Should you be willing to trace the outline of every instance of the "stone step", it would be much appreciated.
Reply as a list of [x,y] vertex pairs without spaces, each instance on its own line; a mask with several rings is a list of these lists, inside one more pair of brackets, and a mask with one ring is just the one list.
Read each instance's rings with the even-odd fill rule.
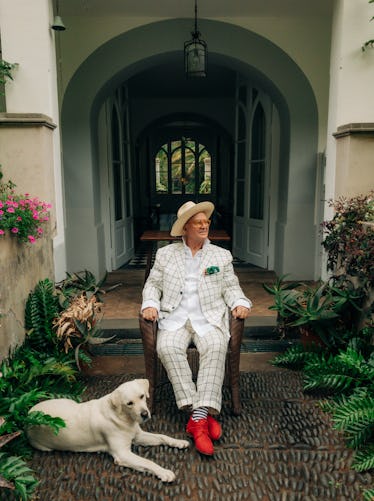
[[[138,318],[124,319],[106,319],[104,318],[102,322],[102,337],[113,337],[113,339],[104,344],[92,346],[91,351],[93,355],[136,355],[143,354]],[[245,322],[243,341],[241,352],[283,352],[293,344],[298,342],[298,338],[284,339],[279,339],[279,332],[277,331],[276,316],[250,316]]]
[[[141,339],[139,327],[138,319],[112,319],[106,320],[104,319],[101,324],[102,332],[102,337],[109,337],[114,336],[118,339]],[[245,320],[244,338],[252,338],[271,339],[275,340],[280,336],[276,329],[276,321],[274,317],[251,317]]]
[[[117,339],[116,342],[110,342],[97,345],[90,346],[90,352],[95,356],[143,355],[143,348],[141,339],[129,339],[123,338],[121,339]],[[241,353],[276,352],[284,352],[291,346],[299,342],[298,340],[286,339],[254,339],[244,338],[241,348]]]

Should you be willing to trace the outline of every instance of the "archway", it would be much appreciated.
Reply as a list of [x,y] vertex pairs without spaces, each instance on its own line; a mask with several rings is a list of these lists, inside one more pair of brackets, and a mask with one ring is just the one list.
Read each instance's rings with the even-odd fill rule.
[[[281,127],[279,167],[279,201],[277,209],[276,234],[276,256],[274,266],[278,273],[291,272],[300,278],[309,278],[313,277],[314,249],[313,241],[314,179],[315,162],[317,147],[317,113],[313,92],[305,76],[291,59],[281,50],[265,39],[253,33],[229,24],[213,21],[203,21],[201,27],[209,44],[210,56],[215,61],[245,76],[270,95],[278,110]],[[131,31],[111,40],[94,52],[80,67],[70,82],[64,97],[62,111],[62,123],[67,224],[67,253],[69,270],[88,267],[100,275],[105,271],[104,227],[99,197],[100,185],[98,181],[100,168],[97,157],[96,142],[98,112],[103,101],[119,85],[144,68],[159,64],[172,56],[182,57],[183,33],[188,32],[188,20],[177,19],[150,24]],[[167,40],[161,35],[168,32]]]

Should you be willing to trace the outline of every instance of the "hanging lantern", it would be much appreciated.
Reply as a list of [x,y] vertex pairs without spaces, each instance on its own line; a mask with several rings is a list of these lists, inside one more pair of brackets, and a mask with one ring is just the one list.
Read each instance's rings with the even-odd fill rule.
[[191,35],[192,35],[192,39],[184,43],[184,51],[185,73],[188,78],[195,77],[206,77],[207,63],[207,44],[204,40],[200,39],[201,35],[197,27],[197,0],[195,0],[195,28]]

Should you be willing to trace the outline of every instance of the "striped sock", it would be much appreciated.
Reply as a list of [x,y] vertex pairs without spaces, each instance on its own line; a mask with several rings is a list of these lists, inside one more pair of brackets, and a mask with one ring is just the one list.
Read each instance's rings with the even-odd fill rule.
[[196,422],[202,419],[206,419],[208,415],[208,407],[200,407],[194,410],[193,411],[192,416],[192,420]]

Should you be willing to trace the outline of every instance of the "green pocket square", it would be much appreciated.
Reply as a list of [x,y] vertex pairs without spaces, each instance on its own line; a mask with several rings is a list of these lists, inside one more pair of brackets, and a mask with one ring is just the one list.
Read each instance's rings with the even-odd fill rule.
[[206,268],[204,273],[205,275],[209,275],[214,274],[219,272],[220,270],[218,266],[211,266],[207,268]]

